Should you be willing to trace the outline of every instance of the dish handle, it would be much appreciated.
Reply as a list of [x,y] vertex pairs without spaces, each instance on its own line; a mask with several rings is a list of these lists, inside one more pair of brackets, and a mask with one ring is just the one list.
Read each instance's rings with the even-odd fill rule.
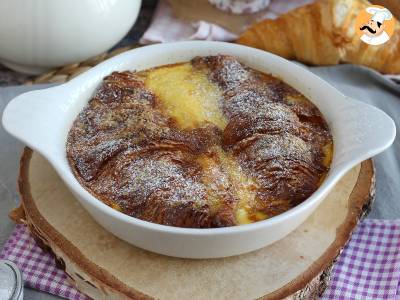
[[334,166],[347,165],[349,168],[365,160],[374,156],[388,148],[393,143],[396,133],[396,127],[394,121],[383,111],[373,106],[354,99],[348,99],[348,103],[344,104],[340,109],[336,110],[338,123],[333,127],[339,137],[335,145]]
[[47,156],[53,154],[61,148],[56,144],[61,142],[65,143],[64,138],[60,131],[65,124],[65,119],[68,113],[67,103],[59,103],[65,100],[65,96],[61,97],[56,92],[54,87],[49,89],[33,91],[22,94],[10,101],[3,112],[2,121],[3,128],[9,133],[26,144],[31,148]]

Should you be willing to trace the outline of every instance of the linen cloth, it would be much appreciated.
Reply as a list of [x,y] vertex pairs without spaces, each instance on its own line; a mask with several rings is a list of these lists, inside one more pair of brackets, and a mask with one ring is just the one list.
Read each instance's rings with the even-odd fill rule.
[[[171,42],[189,40],[227,41],[234,41],[238,36],[218,25],[203,21],[191,22],[179,19],[174,15],[171,7],[167,0],[160,0],[158,4],[150,26],[145,32],[139,41],[141,44],[148,44],[162,42]],[[272,0],[268,7],[259,19],[275,19],[281,15],[301,6],[312,3],[315,0]],[[400,84],[400,74],[388,74],[384,77],[391,79]]]
[[66,273],[57,267],[53,256],[43,251],[36,243],[29,233],[28,228],[24,225],[17,225],[5,245],[0,255],[0,259],[6,259],[14,262],[22,272],[25,285],[26,286],[72,300],[85,300],[89,298],[82,294],[77,290],[68,282]]
[[[400,295],[399,291],[400,267],[400,220],[394,221],[371,219],[366,219],[356,229],[350,241],[341,254],[333,269],[330,284],[322,296],[322,300],[339,299],[396,299],[396,295]],[[68,282],[66,273],[57,268],[53,257],[37,246],[24,225],[17,225],[2,251],[0,255],[0,259],[8,259],[17,264],[23,274],[24,281],[27,286],[71,300],[85,300],[89,298],[79,292]]]
[[368,219],[358,225],[350,241],[341,254],[334,267],[330,283],[322,298],[326,299],[395,299],[400,296],[399,284],[400,274],[400,220],[395,221]]
[[[195,22],[190,22],[176,18],[174,15],[171,7],[167,0],[160,0],[158,4],[150,26],[145,32],[139,42],[143,44],[147,44],[161,42],[170,42],[188,40],[199,40],[222,41],[234,41],[238,36],[218,25],[203,21]],[[272,0],[260,19],[275,19],[280,15],[300,6],[313,2],[313,0]]]
[[[394,286],[398,285],[399,277],[399,221],[383,221],[366,219],[356,230],[351,240],[340,256],[333,271],[331,283],[323,297],[327,299],[394,299]],[[342,65],[333,67],[308,68],[348,96],[376,106],[383,110],[394,119],[398,130],[400,122],[400,87],[370,69],[349,65]],[[397,198],[400,193],[400,139],[396,138],[393,146],[374,158],[377,180],[376,199],[368,218],[383,219],[400,219],[400,203]],[[68,289],[70,297],[75,297],[65,280],[67,275],[59,275],[61,271],[51,271],[46,267],[44,272],[39,271],[43,266],[25,275],[24,268],[35,266],[35,261],[28,262],[31,256],[35,260],[46,264],[52,262],[52,258],[38,248],[34,246],[34,242],[26,237],[26,228],[18,225],[4,246],[1,257],[6,258],[16,259],[15,251],[20,252],[19,248],[29,243],[24,249],[24,261],[16,264],[22,268],[27,286],[38,288],[52,286],[44,291],[53,292],[62,297],[68,297],[60,292]],[[15,178],[17,177],[19,154],[24,146],[0,129],[0,246],[5,241],[13,230],[13,226],[7,218],[7,213],[11,207],[16,205],[18,197]],[[20,93],[39,88],[39,86],[0,88],[0,112],[4,109],[7,102]],[[58,283],[38,283],[38,280],[47,280],[53,276]],[[18,242],[19,235],[29,242]],[[32,280],[29,274],[35,274],[36,281]],[[384,280],[383,285],[379,285],[378,279]],[[393,244],[397,249],[393,250]],[[380,273],[376,276],[371,274]],[[56,274],[50,276],[45,274]]]

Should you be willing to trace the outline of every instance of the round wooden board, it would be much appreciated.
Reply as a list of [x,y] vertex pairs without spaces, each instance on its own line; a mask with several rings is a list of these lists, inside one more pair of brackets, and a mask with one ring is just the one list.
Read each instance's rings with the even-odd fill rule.
[[221,259],[197,260],[172,258],[155,254],[139,249],[120,240],[105,230],[96,223],[73,197],[48,162],[38,154],[26,148],[21,160],[19,184],[23,207],[11,214],[13,218],[26,223],[40,245],[55,254],[59,265],[63,267],[80,290],[94,299],[146,299],[150,298],[165,299],[279,299],[287,297],[291,299],[314,299],[325,289],[333,262],[348,240],[355,226],[370,207],[374,192],[374,168],[371,160],[366,161],[349,171],[310,218],[296,230],[283,239],[269,246],[245,255]]

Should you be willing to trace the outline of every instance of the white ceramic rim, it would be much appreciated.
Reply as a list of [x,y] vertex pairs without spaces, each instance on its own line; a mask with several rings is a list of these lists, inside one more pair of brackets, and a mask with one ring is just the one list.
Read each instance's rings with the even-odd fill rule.
[[[381,152],[390,146],[394,140],[395,136],[395,125],[392,119],[383,112],[378,109],[371,106],[355,100],[351,100],[342,94],[333,87],[309,71],[299,66],[273,54],[256,49],[240,45],[221,42],[192,41],[190,42],[180,42],[154,45],[138,48],[125,52],[102,63],[82,74],[65,84],[36,92],[35,97],[41,94],[50,93],[58,93],[68,91],[74,91],[79,93],[79,87],[84,82],[88,80],[101,69],[110,69],[118,70],[117,66],[127,59],[132,59],[134,52],[157,50],[174,51],[170,48],[179,47],[179,48],[214,47],[224,49],[242,49],[248,52],[248,55],[257,55],[261,57],[266,56],[283,64],[291,64],[290,68],[301,72],[314,80],[318,80],[321,85],[329,91],[334,91],[343,98],[341,101],[357,101],[350,103],[360,107],[368,107],[380,114],[386,119],[388,130],[385,137],[385,141],[370,151],[336,168],[335,172],[330,171],[322,184],[311,196],[301,203],[293,208],[283,213],[265,220],[253,223],[228,227],[214,228],[186,228],[163,225],[141,220],[137,218],[129,216],[108,206],[96,198],[81,185],[70,170],[68,175],[64,173],[58,167],[59,163],[55,158],[35,144],[26,139],[21,132],[13,127],[12,122],[16,120],[10,113],[13,102],[22,96],[28,97],[32,96],[31,92],[19,96],[11,102],[9,104],[4,111],[3,116],[3,126],[10,134],[27,143],[30,148],[37,151],[43,155],[48,159],[70,189],[102,212],[122,222],[141,227],[148,230],[179,235],[197,236],[210,235],[220,235],[233,234],[253,231],[263,227],[272,225],[284,222],[289,219],[306,210],[311,209],[317,202],[323,198],[346,172],[359,163]],[[217,50],[223,54],[224,50]]]

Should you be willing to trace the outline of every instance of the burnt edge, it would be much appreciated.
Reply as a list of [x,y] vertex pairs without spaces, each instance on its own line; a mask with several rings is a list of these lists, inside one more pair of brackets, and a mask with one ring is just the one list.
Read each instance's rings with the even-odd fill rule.
[[[361,163],[361,167],[357,181],[349,198],[349,210],[344,221],[337,229],[336,233],[336,238],[321,257],[320,257],[300,276],[273,292],[258,298],[263,300],[278,299],[289,297],[293,299],[315,299],[323,293],[329,283],[330,275],[333,265],[350,238],[352,233],[359,221],[363,219],[369,212],[375,196],[375,170],[372,158]],[[18,181],[18,186],[21,199],[21,206],[25,213],[25,220],[19,219],[24,223],[29,223],[28,227],[35,240],[40,240],[39,245],[54,256],[58,266],[63,265],[52,250],[45,238],[32,226],[34,225],[44,231],[55,245],[61,249],[68,258],[76,264],[89,275],[116,292],[132,299],[154,299],[153,297],[144,294],[126,285],[111,274],[94,263],[88,261],[80,251],[70,242],[66,239],[45,220],[41,215],[35,204],[31,194],[29,180],[29,166],[33,151],[26,146],[20,160],[20,167]],[[15,209],[20,211],[20,207]],[[26,221],[29,219],[32,223]]]

